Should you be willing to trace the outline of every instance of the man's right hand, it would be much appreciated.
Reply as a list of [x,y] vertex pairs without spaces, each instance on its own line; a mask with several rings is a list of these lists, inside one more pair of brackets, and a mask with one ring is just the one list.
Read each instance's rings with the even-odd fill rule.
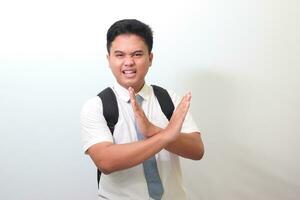
[[133,88],[129,87],[128,91],[129,91],[131,105],[132,105],[133,110],[135,117],[136,122],[139,129],[143,135],[147,138],[148,138],[156,134],[160,131],[162,130],[162,129],[156,126],[149,121],[145,114],[143,110],[137,102],[135,98],[135,92]]

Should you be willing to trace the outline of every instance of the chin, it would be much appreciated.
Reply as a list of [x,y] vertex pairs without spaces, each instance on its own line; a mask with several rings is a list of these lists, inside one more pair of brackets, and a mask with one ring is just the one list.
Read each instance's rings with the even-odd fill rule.
[[136,82],[138,81],[131,79],[133,80],[126,80],[118,83],[121,83],[119,84],[126,88],[132,87],[132,88],[136,89],[136,88],[140,89],[140,86],[141,88],[144,84],[144,82]]
[[123,81],[122,84],[123,85],[127,87],[132,87],[138,84],[133,80],[125,80],[127,81]]
[[134,87],[135,84],[134,83],[126,82],[118,82],[121,86],[127,89],[130,87]]

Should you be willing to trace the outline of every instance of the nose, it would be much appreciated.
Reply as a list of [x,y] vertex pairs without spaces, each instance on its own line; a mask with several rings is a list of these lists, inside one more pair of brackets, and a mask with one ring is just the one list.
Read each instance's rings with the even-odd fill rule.
[[124,61],[124,65],[126,66],[130,66],[134,65],[134,61],[133,57],[129,56],[126,56]]

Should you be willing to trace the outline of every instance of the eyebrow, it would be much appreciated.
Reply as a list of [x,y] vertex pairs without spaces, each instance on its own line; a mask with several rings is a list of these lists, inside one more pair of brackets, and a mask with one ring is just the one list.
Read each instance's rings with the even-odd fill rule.
[[119,50],[115,50],[114,52],[115,54],[118,53],[124,53],[124,52]]

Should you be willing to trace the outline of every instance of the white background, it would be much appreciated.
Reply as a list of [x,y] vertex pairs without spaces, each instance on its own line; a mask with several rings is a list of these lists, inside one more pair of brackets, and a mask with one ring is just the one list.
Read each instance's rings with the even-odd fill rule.
[[105,36],[108,28],[114,21],[125,18],[137,18],[150,25],[154,31],[154,62],[148,74],[148,83],[154,83],[175,91],[181,95],[191,89],[193,96],[191,111],[201,130],[206,149],[205,157],[200,162],[182,160],[185,184],[188,192],[193,200],[295,200],[299,198],[300,176],[299,136],[300,132],[300,82],[298,78],[300,71],[300,28],[299,0],[265,0],[139,1],[54,0],[50,1],[32,0],[0,1],[0,159],[0,200],[68,200],[96,199],[96,170],[90,159],[81,152],[79,117],[81,107],[85,100],[95,95],[114,80],[107,65],[105,43]]

